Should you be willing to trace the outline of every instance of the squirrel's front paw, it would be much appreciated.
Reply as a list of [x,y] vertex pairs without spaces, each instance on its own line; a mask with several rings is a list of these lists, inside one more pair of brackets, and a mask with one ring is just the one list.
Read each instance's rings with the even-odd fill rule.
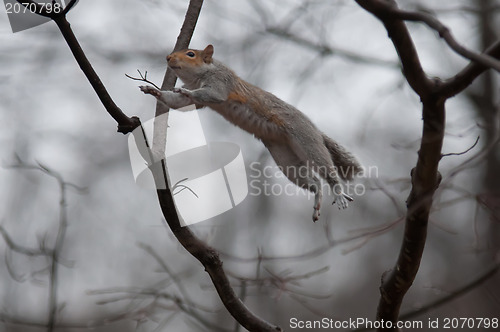
[[157,89],[153,87],[149,86],[139,86],[140,89],[143,93],[152,95],[157,98],[160,98],[161,96],[161,92]]
[[191,91],[184,88],[175,88],[172,90],[174,93],[178,93],[188,97],[191,97]]

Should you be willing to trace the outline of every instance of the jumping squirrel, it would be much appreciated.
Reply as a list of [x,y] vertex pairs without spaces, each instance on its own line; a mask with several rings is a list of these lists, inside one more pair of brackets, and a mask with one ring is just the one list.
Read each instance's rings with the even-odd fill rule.
[[313,221],[319,220],[322,197],[322,190],[320,177],[327,181],[335,198],[332,204],[336,202],[339,208],[346,208],[352,198],[345,193],[340,179],[347,181],[363,170],[356,158],[343,147],[320,131],[306,116],[297,109],[274,95],[239,78],[232,70],[213,58],[214,48],[209,44],[204,50],[189,49],[175,52],[167,56],[168,65],[185,84],[182,88],[175,88],[171,91],[161,91],[149,86],[140,86],[141,91],[154,96],[169,107],[175,109],[194,104],[199,108],[206,106],[214,110],[230,122],[260,139],[269,151],[282,172],[295,184],[310,191],[315,194]]

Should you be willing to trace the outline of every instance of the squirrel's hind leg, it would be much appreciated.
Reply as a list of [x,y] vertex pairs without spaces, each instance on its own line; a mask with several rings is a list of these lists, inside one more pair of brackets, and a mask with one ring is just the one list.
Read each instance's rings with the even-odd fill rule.
[[301,160],[290,147],[280,144],[265,142],[264,143],[273,157],[278,166],[291,182],[300,187],[306,189],[315,194],[312,219],[314,222],[318,220],[320,215],[320,210],[322,198],[322,194],[321,181],[307,164],[301,161]]
[[348,207],[348,201],[353,201],[353,198],[343,192],[344,190],[336,168],[335,167],[326,146],[322,145],[316,145],[310,144],[307,149],[303,149],[304,153],[306,154],[307,162],[318,175],[327,181],[332,191],[334,197],[333,204],[336,203],[339,209],[344,209]]
[[319,179],[318,180],[319,186],[315,194],[315,203],[313,207],[313,214],[312,218],[314,222],[318,220],[320,215],[320,210],[322,198],[322,192],[321,185]]
[[313,222],[317,221],[319,218],[322,199],[322,195],[321,180],[309,170],[305,172],[309,174],[300,174],[304,172],[304,169],[301,168],[306,166],[303,165],[293,166],[288,165],[289,169],[291,167],[296,169],[292,171],[289,170],[285,175],[294,183],[298,186],[311,192],[315,195],[312,218]]

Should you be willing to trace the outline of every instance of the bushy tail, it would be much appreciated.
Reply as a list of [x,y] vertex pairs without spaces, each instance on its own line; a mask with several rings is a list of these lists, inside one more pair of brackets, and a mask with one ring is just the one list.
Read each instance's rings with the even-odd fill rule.
[[327,136],[328,135],[323,134],[324,143],[328,150],[332,158],[334,164],[337,168],[338,176],[344,180],[351,180],[354,176],[362,171],[362,167],[361,166],[355,157],[342,146]]

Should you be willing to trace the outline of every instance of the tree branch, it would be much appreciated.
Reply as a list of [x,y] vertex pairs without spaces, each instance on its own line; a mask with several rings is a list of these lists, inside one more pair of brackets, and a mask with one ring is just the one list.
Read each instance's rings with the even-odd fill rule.
[[[183,247],[201,262],[210,276],[223,303],[234,318],[243,326],[251,331],[282,331],[279,327],[274,326],[256,316],[239,300],[231,286],[222,268],[222,262],[219,258],[217,252],[197,238],[187,227],[182,227],[180,222],[169,186],[169,179],[165,161],[163,158],[160,163],[155,163],[155,159],[151,159],[151,170],[158,188],[164,188],[160,184],[166,184],[166,189],[157,189],[160,206],[170,228]],[[64,14],[51,18],[55,21],[79,65],[108,112],[118,124],[118,131],[125,134],[131,132],[137,127],[141,125],[139,118],[135,117],[129,118],[122,112],[114,102],[86,57]],[[185,19],[174,50],[187,48],[192,37],[203,2],[203,0],[191,0],[186,15]],[[176,80],[174,73],[168,68],[161,89],[173,88]],[[167,113],[169,109],[157,104],[157,116]],[[144,130],[142,130],[142,138],[149,153],[151,153]],[[163,129],[166,138],[166,120],[158,127]],[[152,168],[160,166],[160,172],[155,172]],[[77,1],[72,1],[69,5],[73,6]]]
[[28,256],[51,256],[52,254],[52,250],[48,249],[35,249],[27,247],[21,246],[14,242],[8,233],[3,226],[0,225],[0,233],[4,239],[4,240],[7,245],[11,250],[22,254]]
[[408,320],[415,317],[419,316],[453,300],[463,295],[476,288],[498,273],[500,269],[500,264],[497,264],[491,268],[477,278],[473,280],[464,286],[457,289],[452,292],[446,296],[426,305],[422,307],[417,310],[401,315],[400,320]]
[[427,229],[433,194],[439,185],[440,179],[438,168],[445,131],[445,98],[436,92],[441,83],[439,79],[431,80],[427,77],[421,66],[420,61],[411,37],[405,23],[397,16],[398,10],[394,0],[356,0],[359,5],[377,17],[384,25],[397,51],[403,66],[403,74],[410,85],[419,96],[422,102],[423,127],[422,138],[416,166],[411,173],[412,186],[410,194],[407,200],[407,209],[404,236],[398,259],[393,269],[383,275],[380,290],[381,295],[377,312],[377,320],[392,321],[394,327],[385,330],[395,331],[401,305],[407,291],[411,287],[419,268],[426,241]]
[[48,304],[49,314],[47,328],[49,332],[54,331],[56,327],[57,315],[60,309],[57,302],[58,298],[58,287],[59,273],[60,255],[66,234],[68,222],[67,218],[66,195],[66,190],[69,183],[65,181],[61,175],[55,171],[40,163],[36,165],[30,165],[25,163],[17,156],[18,163],[10,167],[15,168],[41,171],[45,174],[54,178],[58,184],[60,193],[59,206],[59,225],[57,232],[55,243],[53,249],[46,249],[43,241],[41,241],[40,249],[36,250],[20,246],[14,243],[4,228],[0,225],[0,231],[10,249],[28,256],[36,256],[43,255],[51,258],[49,266],[47,267],[49,276],[49,291]]
[[159,190],[157,191],[162,211],[170,228],[183,247],[192,255],[200,261],[209,275],[225,307],[238,322],[249,331],[281,331],[281,328],[272,325],[253,314],[236,295],[222,267],[222,263],[216,250],[206,244],[195,236],[188,227],[181,227],[170,190]]
[[118,132],[125,134],[127,134],[140,125],[140,120],[136,117],[127,117],[114,102],[97,74],[88,60],[73,32],[65,16],[60,16],[54,19],[53,19],[57,25],[71,50],[77,62],[97,94],[101,102],[109,113],[118,124]]
[[[225,307],[236,320],[244,327],[250,331],[281,331],[280,327],[274,326],[252,313],[236,295],[222,267],[222,262],[217,251],[196,237],[187,226],[182,228],[170,188],[170,183],[165,158],[156,164],[161,168],[158,173],[153,165],[152,173],[158,188],[163,188],[164,183],[166,189],[158,189],[157,194],[162,212],[170,228],[181,245],[202,264],[209,275]],[[180,32],[175,45],[174,51],[188,48],[203,4],[203,0],[191,0]],[[158,155],[155,146],[165,147],[166,137],[168,125],[165,116],[169,109],[164,105],[158,102],[157,104],[154,128],[154,135],[153,154]],[[177,79],[172,70],[168,68],[161,86],[163,90],[169,90],[174,87]]]
[[401,20],[395,19],[390,15],[390,11],[397,7],[395,0],[355,0],[363,8],[374,15],[381,20],[389,34],[389,37],[392,41],[401,61],[403,69],[403,74],[414,91],[419,95],[424,95],[429,93],[433,84],[431,80],[426,76],[422,68],[417,51],[405,23]]
[[473,145],[464,151],[456,153],[450,153],[442,154],[442,157],[453,156],[458,156],[463,155],[470,151],[478,144],[480,137],[479,135]]
[[[164,103],[157,102],[156,106],[154,122],[152,154],[155,163],[164,158],[166,145],[168,122],[168,113],[169,109]],[[202,8],[203,0],[196,1],[190,1],[185,17],[184,21],[179,34],[173,51],[176,51],[188,48]],[[170,90],[175,87],[177,78],[172,69],[167,66],[167,67],[160,90]]]
[[[475,61],[471,61],[466,67],[453,77],[449,79],[444,81],[443,85],[439,88],[443,91],[441,93],[448,98],[452,97],[461,92],[466,88],[480,75],[484,72],[490,68]],[[500,40],[498,40],[483,53],[488,55],[493,58],[500,59]]]
[[48,13],[44,6],[39,4],[31,0],[26,1],[16,0],[24,6],[31,5],[35,5],[38,9],[38,14],[43,16],[50,17],[57,25],[81,69],[84,73],[102,103],[108,112],[118,124],[118,132],[127,134],[140,125],[140,120],[136,117],[129,117],[125,115],[112,99],[95,71],[86,56],[72,30],[69,23],[66,19],[65,15],[77,2],[77,0],[71,0],[65,8],[59,13]]
[[66,15],[79,0],[71,0],[66,6],[63,11],[63,15]]
[[379,13],[383,14],[385,17],[389,17],[393,20],[395,19],[407,21],[415,21],[424,23],[431,28],[438,32],[439,36],[444,39],[451,49],[462,56],[468,59],[500,72],[500,61],[486,54],[480,54],[470,50],[458,43],[448,28],[437,19],[428,13],[399,10],[393,1],[379,0],[358,0],[357,2],[363,7],[365,2],[375,3]]
[[[448,295],[443,297],[416,310],[401,315],[399,319],[402,321],[407,321],[413,318],[420,316],[441,306],[463,295],[476,288],[497,274],[500,268],[500,264],[496,264],[479,277],[473,280],[464,286],[455,290]],[[376,329],[364,327],[351,331],[354,332],[362,332],[375,330]]]

